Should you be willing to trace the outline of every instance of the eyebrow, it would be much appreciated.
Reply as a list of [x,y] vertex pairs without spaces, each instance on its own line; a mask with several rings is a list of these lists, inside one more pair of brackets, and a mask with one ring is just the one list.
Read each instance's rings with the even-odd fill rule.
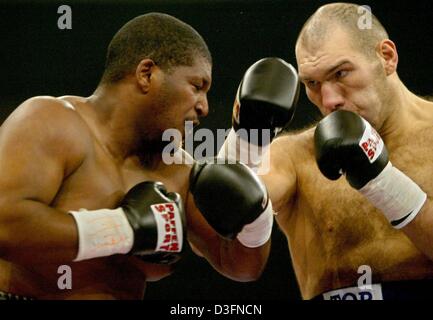
[[202,82],[203,80],[203,86],[210,88],[211,84],[211,78],[210,78],[207,76],[202,76],[204,77],[201,77]]
[[325,75],[328,75],[332,73],[343,65],[347,63],[350,63],[350,61],[346,59],[343,60],[339,62],[338,62],[328,69],[325,73]]
[[203,77],[202,78],[202,79],[204,83],[204,84],[209,85],[211,81],[209,77],[205,76]]
[[189,77],[190,82],[191,81],[200,81],[203,85],[207,85],[210,84],[211,80],[207,75],[193,75]]
[[[339,61],[330,67],[324,72],[325,76],[325,78],[330,74],[332,73],[343,65],[346,64],[351,64],[351,62],[349,60],[345,59],[340,61]],[[312,80],[312,79],[308,77],[304,77],[301,75],[299,75],[301,81],[307,81]]]

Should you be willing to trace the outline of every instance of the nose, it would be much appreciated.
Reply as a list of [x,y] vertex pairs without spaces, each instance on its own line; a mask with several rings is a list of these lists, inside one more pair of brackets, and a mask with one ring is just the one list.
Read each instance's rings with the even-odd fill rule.
[[201,97],[195,107],[195,109],[199,117],[205,117],[207,116],[209,112],[209,108],[208,104],[207,95],[205,95]]
[[344,106],[344,98],[340,91],[340,90],[337,85],[331,82],[323,82],[321,88],[321,92],[322,106],[327,114],[332,112],[343,106]]

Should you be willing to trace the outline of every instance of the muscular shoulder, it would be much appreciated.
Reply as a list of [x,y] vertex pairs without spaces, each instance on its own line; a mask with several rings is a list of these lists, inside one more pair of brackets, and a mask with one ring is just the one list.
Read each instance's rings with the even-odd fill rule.
[[42,119],[54,123],[58,120],[63,120],[64,118],[68,118],[72,119],[74,114],[76,114],[73,105],[65,100],[49,96],[36,96],[38,97],[33,97],[25,101],[16,108],[11,114],[7,120],[14,119],[12,120],[20,119],[18,120],[31,119]]
[[47,152],[51,152],[74,158],[78,161],[83,157],[90,141],[87,126],[69,102],[49,96],[38,96],[25,101],[13,111],[1,126],[0,135],[0,140],[15,141],[15,143],[24,144],[28,143],[37,144],[43,147]]
[[315,127],[306,130],[293,132],[284,133],[279,136],[272,142],[271,149],[271,154],[272,156],[296,158],[302,157],[309,156],[314,153],[314,133]]

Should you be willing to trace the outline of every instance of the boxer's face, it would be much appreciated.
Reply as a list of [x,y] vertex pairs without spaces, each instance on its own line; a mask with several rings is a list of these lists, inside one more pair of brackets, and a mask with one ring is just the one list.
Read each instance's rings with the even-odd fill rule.
[[297,60],[300,79],[304,83],[309,100],[318,107],[322,114],[326,115],[338,109],[342,109],[356,112],[367,120],[376,128],[380,128],[383,123],[387,98],[386,91],[387,79],[379,59],[367,58],[363,52],[353,46],[348,34],[340,29],[335,30],[318,45],[308,46],[299,45],[296,49]]
[[198,56],[192,66],[181,66],[173,67],[170,72],[164,74],[164,78],[160,85],[158,113],[157,117],[159,122],[162,124],[164,129],[177,129],[184,135],[185,121],[191,121],[197,126],[199,122],[199,118],[206,116],[208,112],[207,92],[209,91],[211,83],[211,65],[207,60]]

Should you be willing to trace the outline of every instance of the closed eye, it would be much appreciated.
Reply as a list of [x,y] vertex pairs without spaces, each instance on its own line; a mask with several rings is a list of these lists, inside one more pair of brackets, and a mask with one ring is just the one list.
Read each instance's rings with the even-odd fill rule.
[[195,90],[198,91],[202,90],[203,86],[200,84],[192,84]]

